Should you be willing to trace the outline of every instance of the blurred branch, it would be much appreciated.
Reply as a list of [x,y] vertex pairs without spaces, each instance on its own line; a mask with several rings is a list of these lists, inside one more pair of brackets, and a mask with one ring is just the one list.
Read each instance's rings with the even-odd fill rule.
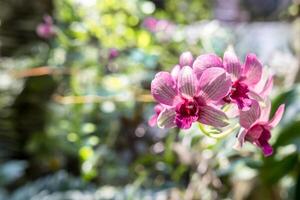
[[41,66],[36,68],[28,69],[16,72],[16,71],[11,72],[12,76],[14,76],[16,78],[21,78],[32,77],[39,76],[50,75],[67,74],[71,74],[70,70],[68,69],[55,69],[48,66]]
[[[118,96],[101,96],[95,95],[77,96],[65,96],[57,95],[57,94],[53,96],[53,100],[58,103],[63,104],[76,104],[95,103],[100,103],[104,101],[109,101],[107,100],[118,102],[118,101],[122,101],[124,100],[119,100]],[[149,103],[154,101],[151,95],[149,94],[141,94],[136,97],[136,101],[141,102]]]
[[[119,96],[102,96],[96,95],[74,96],[63,96],[56,94],[53,97],[54,101],[59,103],[62,104],[75,104],[96,103],[100,103],[108,100],[118,102],[118,101],[122,101],[124,100],[120,100]],[[16,71],[10,73],[16,78],[23,78],[40,76],[49,75],[53,75],[70,74],[74,72],[74,70],[70,70],[65,68],[63,69],[55,69],[48,66],[44,66],[40,67],[29,69],[24,70],[16,72]],[[143,92],[137,92],[140,93],[135,95],[135,100],[139,102],[143,102],[148,103],[154,102],[152,95],[150,95],[148,91],[141,94]]]

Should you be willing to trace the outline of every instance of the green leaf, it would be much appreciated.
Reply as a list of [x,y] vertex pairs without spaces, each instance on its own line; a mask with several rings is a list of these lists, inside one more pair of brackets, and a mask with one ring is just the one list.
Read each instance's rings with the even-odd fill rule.
[[275,148],[292,143],[294,143],[298,140],[300,139],[300,119],[286,126],[280,131],[279,136],[276,141],[274,145]]
[[272,185],[277,183],[282,177],[286,175],[292,170],[293,170],[298,163],[298,154],[296,153],[294,153],[280,160],[275,160],[274,157],[270,157],[265,159],[265,163],[261,170],[260,171],[260,176],[265,183],[269,185]]
[[285,104],[287,106],[285,107],[294,106],[291,104],[297,103],[295,104],[299,103],[300,95],[300,85],[298,85],[296,86],[290,90],[284,92],[279,95],[273,100],[272,105],[272,109],[271,116],[273,116],[277,109],[281,104]]

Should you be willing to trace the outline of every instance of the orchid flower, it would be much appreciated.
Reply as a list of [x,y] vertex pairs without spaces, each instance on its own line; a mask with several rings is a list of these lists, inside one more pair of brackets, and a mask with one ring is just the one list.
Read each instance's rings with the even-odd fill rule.
[[283,115],[285,106],[281,104],[274,115],[272,119],[269,120],[270,111],[271,109],[271,104],[269,100],[267,104],[264,109],[260,107],[257,101],[253,100],[252,101],[250,108],[246,110],[242,110],[240,113],[240,123],[242,127],[241,132],[239,133],[237,142],[234,147],[234,148],[238,149],[242,147],[244,142],[247,141],[261,148],[265,156],[270,156],[273,152],[272,148],[268,141],[271,137],[271,130],[278,124],[281,119]]
[[42,38],[47,39],[48,39],[54,36],[55,34],[54,28],[53,21],[51,17],[52,16],[46,15],[45,15],[43,19],[44,19],[44,22],[38,25],[36,29],[37,35]]
[[[180,68],[177,74],[172,76],[169,72],[159,72],[155,77],[151,84],[151,92],[155,100],[162,104],[164,108],[158,117],[157,121],[160,128],[170,128],[176,126],[183,129],[187,129],[190,128],[193,122],[199,122],[216,127],[223,127],[227,125],[225,121],[228,117],[222,111],[215,107],[212,103],[220,100],[226,96],[229,91],[231,82],[229,77],[226,73],[224,69],[213,67],[208,69],[203,72],[201,77],[197,78],[191,66],[192,62],[183,55],[182,55],[180,59]],[[188,65],[181,67],[181,66],[186,64]]]
[[262,93],[267,93],[272,85],[272,79],[267,82],[265,88],[259,88],[255,90],[254,89],[261,80],[262,74],[262,66],[261,62],[257,59],[255,54],[249,54],[246,56],[245,63],[241,64],[239,60],[233,51],[226,51],[224,54],[223,60],[215,54],[205,54],[198,57],[193,63],[193,67],[197,76],[201,76],[202,72],[206,69],[212,67],[217,67],[224,68],[231,78],[231,90],[227,96],[223,100],[224,102],[229,103],[235,103],[239,109],[250,106],[251,99],[260,99],[259,93],[257,95],[257,90]]
[[[175,65],[172,70],[171,72],[171,76],[172,76],[175,82],[177,82],[177,80],[178,74],[183,66],[192,66],[193,60],[193,55],[188,51],[182,53],[179,59],[179,64]],[[152,127],[154,127],[157,123],[157,119],[159,115],[163,109],[163,107],[161,104],[157,104],[154,108],[154,112],[155,112],[150,118],[148,121],[148,125]]]

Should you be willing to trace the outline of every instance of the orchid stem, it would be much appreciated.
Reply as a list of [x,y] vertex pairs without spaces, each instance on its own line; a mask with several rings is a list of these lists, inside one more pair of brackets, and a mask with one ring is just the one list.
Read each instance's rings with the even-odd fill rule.
[[207,130],[203,124],[199,123],[199,127],[200,129],[206,136],[211,137],[216,139],[220,139],[225,137],[230,134],[234,132],[239,128],[239,124],[237,124],[234,126],[222,132],[221,132],[214,130]]

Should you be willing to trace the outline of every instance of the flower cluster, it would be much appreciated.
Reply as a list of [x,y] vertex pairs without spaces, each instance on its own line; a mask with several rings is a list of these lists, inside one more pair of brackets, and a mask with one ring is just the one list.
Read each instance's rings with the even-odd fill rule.
[[[277,125],[283,114],[285,105],[281,105],[277,110],[273,118],[269,120],[271,105],[268,96],[273,86],[273,80],[272,76],[265,79],[263,75],[263,68],[261,63],[254,54],[248,54],[245,59],[245,63],[241,63],[233,51],[228,50],[224,53],[223,60],[215,54],[207,54],[201,55],[196,58],[189,52],[182,53],[179,59],[179,63],[172,69],[171,73],[167,72],[158,72],[151,84],[151,92],[154,98],[158,103],[155,107],[155,113],[148,122],[152,126],[157,125],[161,128],[169,128],[178,127],[182,129],[189,129],[194,122],[196,122],[214,127],[220,129],[229,125],[229,118],[238,118],[241,129],[237,137],[235,148],[240,148],[246,140],[262,149],[265,156],[271,155],[273,151],[269,143],[271,135],[271,129]],[[230,115],[224,112],[225,107],[231,107]]]

